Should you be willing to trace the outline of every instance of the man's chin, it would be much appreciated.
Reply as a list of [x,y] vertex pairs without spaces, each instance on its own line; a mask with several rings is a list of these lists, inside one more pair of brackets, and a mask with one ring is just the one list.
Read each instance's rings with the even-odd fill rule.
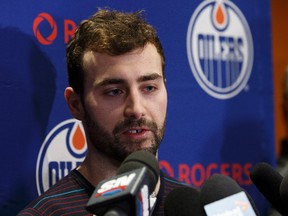
[[142,150],[145,151],[149,152],[154,155],[156,156],[157,152],[157,148],[154,146],[146,146],[148,147],[144,146],[142,147],[141,147],[137,149],[135,149],[135,150],[130,152],[130,154],[134,152]]
[[[97,150],[103,153],[108,157],[117,161],[122,162],[124,161],[126,157],[127,157],[134,152],[142,150],[147,151],[156,156],[157,155],[158,147],[156,144],[146,143],[126,143],[126,145],[125,146],[118,143],[118,147],[116,146],[112,147],[109,151],[106,147],[106,149],[99,149]],[[122,148],[118,148],[121,146],[122,146]]]

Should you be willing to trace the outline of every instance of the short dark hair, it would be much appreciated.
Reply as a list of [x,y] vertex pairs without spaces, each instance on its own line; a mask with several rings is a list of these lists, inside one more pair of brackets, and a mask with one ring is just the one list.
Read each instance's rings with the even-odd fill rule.
[[151,25],[147,23],[143,16],[143,11],[140,11],[132,13],[127,13],[106,9],[99,9],[93,16],[88,19],[81,22],[73,37],[68,44],[66,50],[66,56],[68,75],[68,79],[69,85],[73,88],[76,93],[82,94],[84,89],[84,79],[83,56],[86,51],[93,51],[103,53],[113,56],[124,54],[138,48],[142,48],[149,43],[153,44],[156,48],[161,57],[162,61],[163,76],[164,76],[165,58],[161,42],[155,30]]

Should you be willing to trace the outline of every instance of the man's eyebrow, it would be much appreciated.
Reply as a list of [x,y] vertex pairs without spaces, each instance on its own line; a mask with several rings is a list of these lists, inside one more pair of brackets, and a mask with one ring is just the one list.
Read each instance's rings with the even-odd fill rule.
[[103,86],[117,84],[121,84],[125,83],[125,80],[124,79],[112,78],[109,78],[105,79],[101,81],[94,84],[96,86]]
[[156,73],[154,73],[152,74],[144,75],[138,78],[137,80],[138,82],[142,82],[154,80],[158,79],[163,78],[160,74]]
[[[99,86],[98,87],[110,85],[120,84],[124,84],[127,82],[123,79],[119,78],[108,78],[103,80],[99,82],[97,82],[93,85],[95,86]],[[156,73],[154,73],[152,74],[144,75],[138,78],[137,81],[138,82],[142,82],[154,80],[158,79],[163,78],[160,74]]]

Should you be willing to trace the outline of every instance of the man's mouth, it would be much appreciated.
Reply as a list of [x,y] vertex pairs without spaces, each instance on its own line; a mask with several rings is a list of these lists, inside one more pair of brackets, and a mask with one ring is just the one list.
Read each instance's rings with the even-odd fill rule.
[[122,133],[123,135],[127,135],[135,138],[137,137],[138,138],[142,137],[143,139],[143,136],[146,136],[148,131],[150,130],[146,128],[131,128],[124,130]]
[[128,133],[137,134],[142,132],[145,131],[141,129],[137,129],[135,130],[128,130]]

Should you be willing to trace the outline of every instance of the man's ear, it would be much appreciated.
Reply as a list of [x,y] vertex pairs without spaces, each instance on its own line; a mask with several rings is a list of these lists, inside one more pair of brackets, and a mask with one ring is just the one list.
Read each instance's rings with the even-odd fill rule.
[[67,87],[65,90],[64,95],[65,99],[70,111],[74,118],[78,119],[79,120],[83,120],[84,114],[83,106],[81,100],[80,95],[76,93],[72,87]]

